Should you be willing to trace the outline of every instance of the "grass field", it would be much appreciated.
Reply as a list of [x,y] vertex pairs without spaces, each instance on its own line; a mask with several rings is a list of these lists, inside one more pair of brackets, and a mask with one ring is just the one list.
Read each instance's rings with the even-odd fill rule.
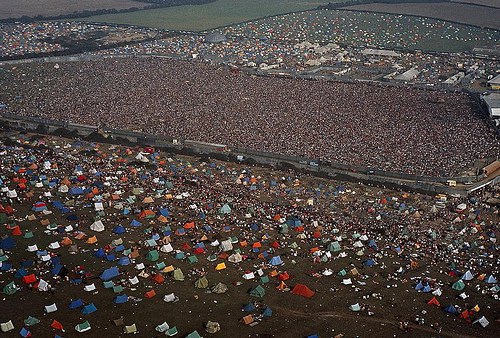
[[216,2],[204,5],[194,6],[182,6],[140,11],[137,12],[95,16],[84,19],[88,21],[138,25],[164,29],[195,31],[201,31],[221,26],[228,25],[272,15],[282,14],[294,11],[313,9],[330,2],[340,2],[340,0],[263,0],[218,0]]
[[66,0],[0,0],[0,19],[15,18],[19,18],[23,16],[33,17],[39,15],[46,16],[53,16],[69,14],[76,12],[80,12],[85,10],[90,11],[105,9],[125,9],[135,7],[142,8],[149,4],[131,0],[74,0],[70,1]]
[[454,3],[417,3],[395,4],[374,3],[370,4],[360,5],[345,7],[351,9],[376,12],[415,15],[446,20],[496,29],[500,30],[500,9],[489,8],[471,5]]

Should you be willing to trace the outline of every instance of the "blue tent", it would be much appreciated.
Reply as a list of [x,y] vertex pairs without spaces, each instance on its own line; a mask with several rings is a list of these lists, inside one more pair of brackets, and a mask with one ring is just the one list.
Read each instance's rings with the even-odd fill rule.
[[423,286],[422,282],[420,282],[415,286],[415,290],[418,291],[422,289],[423,289],[424,286]]
[[246,312],[251,312],[256,310],[255,306],[251,303],[249,303],[247,304],[243,307],[243,310]]
[[24,267],[29,267],[33,266],[33,261],[31,260],[23,260],[25,261],[21,261],[21,266]]
[[3,271],[7,271],[11,269],[12,268],[12,264],[5,262],[4,261],[0,267],[0,270]]
[[168,208],[163,208],[159,210],[159,213],[165,217],[171,216],[170,215],[170,213]]
[[131,263],[129,258],[127,257],[120,257],[118,261],[118,264],[122,266],[125,266],[130,264]]
[[430,292],[431,290],[430,286],[428,285],[426,285],[423,289],[422,291],[426,293]]
[[13,248],[16,244],[13,238],[11,237],[7,237],[0,241],[0,249],[7,250],[9,250]]
[[81,312],[85,315],[90,314],[98,310],[92,302],[91,304],[84,306]]
[[101,259],[106,257],[106,253],[104,249],[103,248],[99,248],[98,250],[93,253],[93,255],[97,257],[97,258],[101,258]]
[[15,276],[17,278],[21,278],[29,274],[28,273],[24,268],[23,268],[21,268],[16,271]]
[[273,312],[271,308],[270,307],[266,307],[263,312],[264,313],[262,313],[264,317],[271,317]]
[[84,192],[82,188],[80,187],[72,187],[69,191],[70,194],[73,195],[82,195]]
[[129,208],[124,208],[123,213],[125,215],[131,214],[130,213],[130,209]]
[[364,261],[363,264],[364,265],[368,267],[371,267],[375,265],[375,263],[372,259],[368,259]]
[[251,230],[254,231],[258,231],[259,229],[259,225],[255,223],[254,223],[250,225]]
[[116,304],[120,304],[124,303],[128,301],[128,296],[126,295],[119,295],[114,298],[114,303]]
[[206,218],[206,214],[204,212],[200,212],[198,216],[201,220],[202,218],[202,220]]
[[453,305],[449,305],[443,310],[446,312],[452,314],[458,314],[458,310]]
[[107,254],[105,258],[106,258],[107,261],[114,261],[115,259],[115,255],[113,254]]
[[120,274],[119,271],[120,270],[116,267],[110,267],[112,268],[107,269],[102,272],[100,276],[101,280],[108,281],[116,277]]
[[133,219],[130,224],[131,226],[136,227],[141,226],[142,224],[142,223],[134,219]]
[[31,210],[37,212],[41,212],[45,210],[47,210],[47,206],[42,202],[36,202]]
[[69,305],[69,309],[76,309],[82,307],[84,303],[82,299],[76,299],[78,300],[71,301]]
[[74,221],[78,220],[78,216],[75,214],[71,214],[67,216],[66,219],[70,221]]
[[23,337],[29,337],[31,336],[31,332],[25,328],[24,327],[20,330],[19,334]]
[[119,244],[121,245],[116,246],[114,250],[117,252],[120,252],[125,250],[125,248],[123,244]]
[[119,225],[117,226],[113,229],[113,232],[116,234],[122,234],[126,232],[124,231],[126,231],[124,227],[120,225]]
[[52,268],[51,273],[54,275],[58,275],[61,271],[63,267],[63,265],[59,264],[57,264]]
[[270,259],[269,264],[273,266],[277,266],[283,264],[283,262],[280,257],[281,256],[275,256]]

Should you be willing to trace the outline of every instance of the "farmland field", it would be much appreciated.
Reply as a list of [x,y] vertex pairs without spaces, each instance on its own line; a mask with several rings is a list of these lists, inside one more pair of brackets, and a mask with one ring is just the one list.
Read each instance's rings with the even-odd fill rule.
[[464,4],[446,3],[417,3],[395,4],[373,3],[372,4],[358,5],[345,7],[345,9],[400,14],[414,15],[446,20],[496,29],[500,29],[500,8],[496,9],[477,6]]
[[500,8],[500,0],[450,0],[453,2],[458,2],[474,4],[480,5],[493,7]]
[[134,7],[142,8],[150,4],[129,0],[80,0],[76,1],[60,0],[2,0],[0,3],[0,19],[17,18],[24,16],[35,17],[33,16],[41,15],[46,17],[70,14],[74,12],[91,11],[106,9],[126,9]]
[[313,9],[330,2],[338,2],[338,0],[276,0],[272,1],[264,0],[220,0],[205,5],[191,6],[181,6],[140,11],[136,12],[94,16],[84,19],[88,21],[125,24],[145,26],[164,29],[194,31],[199,31],[255,19],[267,16],[281,14],[296,11]]

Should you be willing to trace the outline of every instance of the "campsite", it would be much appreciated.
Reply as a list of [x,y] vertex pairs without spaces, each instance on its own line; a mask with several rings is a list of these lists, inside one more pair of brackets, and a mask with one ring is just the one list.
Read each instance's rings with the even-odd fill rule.
[[150,148],[128,147],[10,132],[2,134],[1,153],[0,262],[0,288],[2,294],[0,320],[2,336],[55,336],[64,337],[105,335],[113,337],[136,332],[139,336],[218,337],[326,337],[407,336],[409,330],[412,337],[449,336],[492,337],[498,335],[498,260],[496,238],[498,234],[498,189],[489,188],[470,198],[430,196],[311,177],[300,173],[166,153]]

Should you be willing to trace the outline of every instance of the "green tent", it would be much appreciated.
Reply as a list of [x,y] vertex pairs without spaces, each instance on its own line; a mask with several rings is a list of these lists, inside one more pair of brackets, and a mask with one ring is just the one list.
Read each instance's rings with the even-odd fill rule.
[[452,285],[452,288],[455,290],[460,291],[464,289],[465,288],[465,284],[461,279],[459,280]]
[[112,281],[105,281],[104,283],[103,281],[104,288],[110,288],[114,287],[114,282]]
[[187,335],[186,338],[201,338],[200,334],[195,330],[195,331]]
[[4,286],[3,291],[4,294],[9,295],[15,294],[18,291],[16,286],[14,282],[15,281],[13,281],[8,284]]
[[293,249],[297,249],[298,248],[298,244],[295,242],[294,242],[288,246]]
[[149,251],[146,257],[148,260],[153,262],[158,260],[159,258],[159,254],[157,250],[151,250],[153,251]]
[[85,332],[91,329],[90,323],[87,321],[84,322],[79,324],[75,326],[75,330],[78,332]]
[[24,320],[24,324],[27,326],[32,326],[39,323],[40,321],[40,320],[34,317],[30,316],[28,316],[28,318]]
[[4,262],[8,260],[9,257],[5,255],[1,255],[0,258],[0,262]]
[[156,269],[161,270],[165,268],[166,266],[166,265],[163,261],[159,263],[158,263],[155,265]]
[[251,296],[262,298],[265,294],[265,290],[261,285],[257,285],[255,288],[251,289],[249,293],[250,293]]
[[33,236],[33,232],[29,231],[25,233],[23,237],[26,239],[28,239],[33,238],[34,234]]
[[123,287],[120,285],[115,285],[117,286],[113,286],[113,292],[115,293],[119,293],[123,292]]
[[165,184],[166,188],[169,189],[173,189],[174,187],[173,183],[169,181],[166,181]]
[[170,328],[165,332],[166,336],[173,336],[177,334],[178,332],[177,328],[176,327],[175,325],[174,327]]
[[219,213],[220,214],[229,214],[231,213],[231,209],[229,205],[227,204],[225,204],[220,208]]
[[195,281],[195,287],[200,289],[204,289],[208,287],[209,283],[206,277],[204,275],[203,277]]
[[173,277],[175,280],[182,281],[184,280],[184,275],[181,269],[179,268],[178,268],[173,271]]
[[289,230],[288,225],[286,225],[285,223],[281,225],[280,233],[283,234],[289,233],[288,232]]
[[196,263],[198,262],[198,258],[194,255],[192,255],[188,257],[188,259],[189,263],[194,264],[192,263]]
[[343,269],[339,271],[337,275],[340,276],[346,276],[347,273],[345,269]]
[[266,275],[262,276],[260,279],[261,283],[265,284],[270,282],[270,280],[268,276]]
[[328,249],[331,252],[336,252],[341,251],[341,247],[338,241],[334,241],[329,244]]

